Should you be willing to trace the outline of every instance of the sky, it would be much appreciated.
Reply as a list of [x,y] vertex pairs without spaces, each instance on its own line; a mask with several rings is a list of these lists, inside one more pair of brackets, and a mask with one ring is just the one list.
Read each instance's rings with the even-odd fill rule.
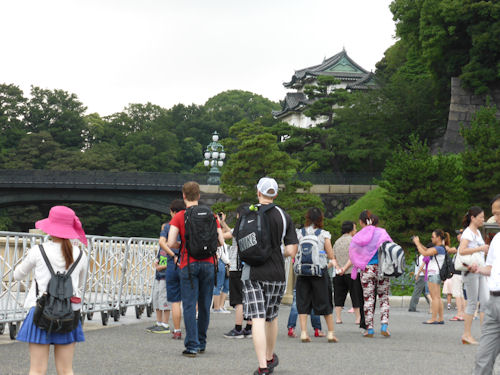
[[235,89],[254,92],[274,101],[282,100],[287,92],[282,83],[289,81],[295,70],[318,64],[345,48],[350,57],[367,70],[375,70],[375,65],[394,42],[395,26],[389,8],[390,0],[108,0],[0,0],[0,83],[18,85],[28,97],[31,85],[49,89],[60,89],[76,94],[89,113],[98,112],[102,117],[120,111],[130,103],[153,103],[169,109],[176,104],[203,104],[211,97],[223,91]]

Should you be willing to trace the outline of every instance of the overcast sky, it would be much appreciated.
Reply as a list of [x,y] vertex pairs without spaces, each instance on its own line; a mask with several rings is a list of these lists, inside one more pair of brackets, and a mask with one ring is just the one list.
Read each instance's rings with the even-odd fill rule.
[[104,116],[120,111],[130,103],[152,103],[168,108],[178,103],[202,104],[209,98],[225,90],[236,89],[252,91],[275,101],[282,99],[287,91],[281,84],[290,79],[295,70],[318,64],[345,48],[350,57],[367,70],[373,70],[387,48],[394,43],[395,26],[388,6],[392,0],[110,0],[0,0],[0,33],[1,37],[0,83],[12,83],[21,87],[27,97],[31,85],[52,89],[62,89],[76,94],[88,109],[87,113],[96,112]]

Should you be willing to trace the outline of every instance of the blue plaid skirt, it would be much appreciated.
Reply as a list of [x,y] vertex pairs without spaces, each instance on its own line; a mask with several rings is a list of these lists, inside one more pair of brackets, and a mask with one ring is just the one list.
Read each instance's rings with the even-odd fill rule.
[[19,341],[38,344],[46,344],[63,345],[70,344],[74,342],[81,342],[85,341],[81,323],[79,321],[77,328],[68,333],[50,333],[50,334],[36,326],[33,322],[33,318],[35,307],[32,307],[29,311],[17,335],[16,339]]

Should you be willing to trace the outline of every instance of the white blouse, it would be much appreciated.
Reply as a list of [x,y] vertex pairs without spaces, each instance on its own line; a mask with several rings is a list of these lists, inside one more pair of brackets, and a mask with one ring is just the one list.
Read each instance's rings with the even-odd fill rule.
[[[36,245],[29,250],[26,256],[23,260],[16,268],[14,272],[14,280],[23,280],[31,271],[34,267],[34,278],[38,282],[39,295],[43,294],[46,290],[51,277],[50,272],[43,258],[38,245]],[[63,273],[66,272],[66,263],[62,253],[60,243],[50,241],[43,243],[44,250],[55,273],[59,272]],[[74,296],[81,297],[85,280],[85,275],[87,267],[87,257],[83,251],[81,258],[71,275],[73,289]],[[33,280],[24,304],[24,308],[30,308],[36,306],[36,285],[34,280]],[[73,246],[73,257],[75,262],[81,252],[77,246]]]

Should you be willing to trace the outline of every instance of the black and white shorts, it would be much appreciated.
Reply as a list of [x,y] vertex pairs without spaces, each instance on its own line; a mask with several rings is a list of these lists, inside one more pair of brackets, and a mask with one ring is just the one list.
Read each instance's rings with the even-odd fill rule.
[[265,320],[270,322],[278,316],[279,307],[286,288],[286,283],[279,281],[263,281],[245,280],[243,283],[243,312],[245,319],[265,318]]

